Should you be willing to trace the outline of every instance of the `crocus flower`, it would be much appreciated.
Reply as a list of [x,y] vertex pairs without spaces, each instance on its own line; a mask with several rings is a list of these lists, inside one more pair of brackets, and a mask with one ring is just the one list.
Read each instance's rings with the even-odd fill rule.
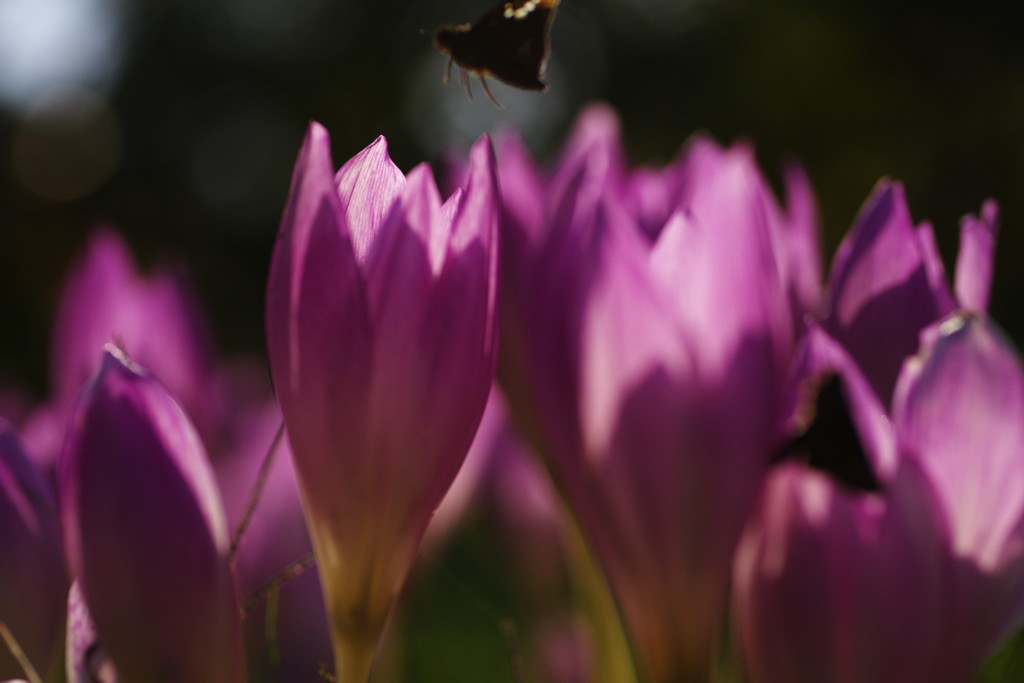
[[853,226],[836,253],[829,282],[828,306],[823,322],[826,330],[847,348],[886,406],[890,401],[898,373],[905,358],[917,349],[919,333],[924,327],[961,306],[976,311],[986,311],[992,272],[992,250],[998,223],[998,211],[994,202],[986,203],[980,215],[965,218],[961,227],[961,246],[957,263],[955,290],[949,287],[935,244],[932,227],[927,223],[914,227],[901,184],[883,179],[877,186],[862,208]]
[[112,228],[101,228],[92,234],[82,255],[75,262],[63,288],[53,326],[51,342],[51,395],[48,404],[38,407],[22,426],[27,449],[36,462],[51,467],[59,452],[69,411],[77,394],[99,365],[105,343],[115,343],[163,381],[180,400],[209,447],[216,442],[222,416],[221,398],[210,335],[191,287],[183,276],[166,268],[147,276],[141,275],[126,244]]
[[[2,542],[0,553],[0,623],[4,623],[35,670],[45,675],[59,659],[66,580],[52,493],[48,484],[27,458],[12,427],[0,419],[0,538]],[[0,678],[25,674],[4,643],[0,643]]]
[[[114,341],[176,394],[198,430],[214,467],[229,524],[234,529],[244,511],[259,467],[282,422],[263,360],[232,359],[230,364],[215,356],[205,316],[187,280],[178,271],[162,266],[146,276],[139,273],[127,244],[110,228],[99,229],[89,238],[84,253],[76,259],[62,292],[51,341],[53,394],[48,404],[36,408],[24,426],[28,451],[45,464],[59,452],[72,399],[101,359],[103,345]],[[285,567],[310,551],[292,465],[285,445],[279,448],[254,516],[234,560],[242,595],[251,595]],[[276,615],[276,628],[266,627],[256,613],[247,622],[252,661],[264,661],[269,649],[266,633],[278,632],[274,646],[277,673],[288,678],[309,675],[331,654],[315,571],[283,588]]]
[[[956,314],[924,330],[920,352],[905,363],[896,386],[892,422],[846,352],[819,330],[809,336],[810,355],[818,355],[816,373],[835,372],[846,382],[845,403],[854,428],[852,435],[833,429],[818,435],[805,463],[783,463],[769,478],[761,504],[745,534],[736,561],[737,613],[750,675],[753,682],[884,681],[958,682],[970,680],[991,651],[1024,621],[1024,374],[1017,356],[992,323],[982,318]],[[868,487],[849,478],[850,458],[860,455],[872,473]]]
[[131,354],[133,359],[150,369],[177,395],[194,421],[206,425],[213,417],[209,381],[214,376],[212,343],[193,293],[183,277],[168,270],[160,270],[147,277],[140,275],[128,247],[112,229],[100,229],[91,236],[85,252],[74,266],[64,287],[55,322],[52,343],[52,369],[55,399],[61,404],[70,404],[98,366],[104,344],[114,343]]
[[76,404],[58,466],[59,503],[65,556],[94,622],[100,645],[110,658],[121,681],[189,681],[231,682],[243,680],[239,616],[233,581],[227,564],[228,533],[213,474],[194,426],[165,387],[113,347],[108,347],[97,373]]
[[984,313],[987,306],[998,211],[993,201],[963,220],[955,287],[948,286],[928,223],[914,229],[899,183],[881,181],[836,255],[822,328],[812,322],[793,370],[784,436],[795,437],[781,452],[790,455],[769,475],[761,501],[746,530],[735,561],[737,620],[752,681],[968,681],[992,648],[1021,622],[1024,587],[1019,529],[1024,528],[1024,430],[1024,385],[1018,359],[990,321],[962,314],[936,320],[955,308]]
[[266,317],[268,353],[276,391],[285,418],[332,629],[337,677],[344,683],[366,681],[376,644],[429,520],[462,463],[483,410],[492,376],[496,343],[495,310],[497,191],[489,140],[483,139],[473,148],[467,184],[442,204],[429,168],[421,164],[406,177],[391,163],[382,137],[335,172],[325,129],[312,123],[297,162],[269,276]]
[[895,389],[893,415],[902,455],[917,462],[934,490],[947,532],[944,562],[948,569],[943,638],[934,681],[969,680],[996,646],[1024,623],[1024,374],[1018,354],[995,325],[985,318],[958,315],[924,330],[922,352],[905,364]]
[[815,325],[810,326],[796,363],[790,395],[791,430],[802,437],[787,448],[794,455],[774,469],[767,479],[762,499],[744,534],[735,559],[738,628],[742,638],[749,675],[754,682],[871,681],[929,681],[939,644],[943,572],[938,553],[944,531],[934,498],[917,462],[898,460],[892,424],[867,380],[843,348]]
[[[755,166],[752,152],[742,145],[726,150],[706,139],[696,138],[660,179],[661,209],[641,200],[644,177],[631,177],[623,161],[617,126],[608,109],[586,111],[549,182],[537,181],[529,164],[519,161],[506,167],[506,147],[500,150],[502,188],[508,219],[503,261],[505,328],[499,376],[520,422],[538,443],[560,488],[606,571],[642,669],[651,681],[707,680],[727,594],[731,555],[769,460],[771,437],[801,301],[816,299],[815,259],[797,259],[796,254],[815,254],[814,233],[813,208],[795,210],[796,203],[811,201],[804,192],[787,213],[776,204]],[[548,187],[541,210],[529,209],[527,188]]]
[[[73,398],[102,358],[104,343],[117,342],[178,396],[202,437],[215,470],[229,524],[234,529],[246,507],[260,465],[282,421],[273,395],[264,361],[236,358],[227,363],[215,356],[203,313],[187,281],[175,270],[162,267],[145,276],[139,273],[129,247],[111,228],[101,228],[90,237],[82,254],[76,259],[62,291],[52,339],[52,395],[46,403],[34,407],[21,424],[25,449],[33,460],[49,469],[59,453]],[[251,595],[284,568],[310,551],[292,465],[285,445],[280,447],[257,508],[234,560],[241,595]],[[287,678],[307,676],[331,655],[316,573],[311,572],[283,587],[272,627],[261,622],[262,609],[252,613],[246,622],[251,662],[264,661],[273,650],[276,673]],[[268,635],[275,633],[273,647],[268,644]]]

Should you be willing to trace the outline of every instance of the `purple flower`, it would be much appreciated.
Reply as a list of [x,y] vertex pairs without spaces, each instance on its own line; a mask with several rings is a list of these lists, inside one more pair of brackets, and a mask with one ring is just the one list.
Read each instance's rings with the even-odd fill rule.
[[1024,374],[1018,354],[994,324],[981,317],[955,316],[925,330],[920,353],[905,364],[895,390],[893,413],[901,455],[918,463],[933,488],[948,535],[943,559],[949,573],[945,596],[944,636],[935,680],[959,681],[970,678],[994,648],[1024,623]]
[[882,181],[867,203],[836,257],[823,327],[811,322],[792,372],[783,438],[789,438],[745,532],[734,562],[737,619],[750,676],[755,683],[833,680],[968,681],[994,647],[1024,620],[1024,374],[1014,351],[989,320],[961,312],[939,319],[957,307],[983,313],[987,305],[998,216],[996,204],[986,202],[980,216],[963,219],[955,289],[948,286],[929,225],[912,226],[900,185]]
[[133,257],[119,236],[111,230],[99,230],[92,236],[86,252],[73,269],[64,288],[54,327],[52,358],[54,392],[59,403],[70,403],[97,367],[105,344],[114,343],[155,374],[178,396],[194,421],[205,425],[216,416],[211,414],[209,381],[214,374],[212,344],[192,291],[181,277],[165,269],[145,278],[137,273]]
[[[73,268],[62,293],[52,342],[54,395],[51,403],[36,410],[25,426],[27,448],[44,462],[57,455],[65,428],[71,401],[100,360],[104,343],[117,342],[179,398],[202,437],[213,463],[231,528],[235,528],[248,499],[258,469],[281,422],[263,359],[234,360],[229,364],[215,356],[203,313],[187,281],[166,267],[148,276],[140,275],[127,245],[110,229],[96,230]],[[270,578],[310,550],[290,456],[279,451],[253,520],[234,562],[244,596],[263,586]],[[285,589],[277,616],[276,650],[279,654],[278,670],[281,676],[305,676],[330,654],[330,646],[315,571]],[[257,613],[246,621],[253,660],[267,656],[267,635]]]
[[901,184],[882,180],[862,208],[853,226],[836,253],[829,284],[829,306],[823,317],[825,329],[846,347],[887,407],[890,401],[898,373],[905,358],[917,349],[919,332],[926,326],[961,306],[979,312],[985,312],[991,282],[993,245],[998,223],[998,210],[994,202],[985,203],[980,217],[965,217],[961,229],[961,246],[956,269],[955,295],[947,282],[930,223],[915,227],[911,219]]
[[332,627],[337,674],[342,682],[366,680],[376,643],[431,516],[460,467],[484,407],[492,377],[496,344],[495,322],[497,191],[489,140],[483,139],[472,149],[467,185],[442,204],[429,168],[422,164],[405,177],[390,160],[382,137],[334,173],[326,130],[312,123],[299,156],[270,271],[266,314],[267,342],[273,379],[287,427]]
[[[12,428],[0,419],[0,540],[0,623],[4,623],[31,664],[43,675],[59,662],[64,600],[67,585],[51,488],[26,457]],[[0,679],[25,674],[5,644],[0,641]]]
[[30,455],[48,467],[58,455],[68,414],[76,396],[99,365],[105,343],[116,344],[163,381],[178,398],[209,445],[216,440],[222,409],[211,339],[190,286],[182,276],[165,269],[146,277],[140,276],[128,247],[113,229],[100,229],[91,236],[85,251],[73,266],[63,289],[53,327],[51,343],[51,396],[49,404],[38,408],[22,428]]
[[844,349],[813,324],[797,357],[791,394],[791,430],[804,436],[789,447],[794,457],[776,467],[767,479],[761,502],[751,519],[735,556],[735,583],[738,629],[742,639],[749,674],[753,682],[871,681],[930,681],[939,644],[943,573],[939,553],[944,531],[933,495],[918,463],[898,458],[893,427],[871,387]]
[[514,410],[548,460],[552,473],[606,570],[642,668],[651,680],[707,680],[726,599],[732,552],[768,464],[772,436],[800,307],[817,301],[816,259],[797,256],[816,253],[812,205],[805,188],[795,192],[788,214],[776,204],[745,146],[723,149],[705,139],[692,140],[675,163],[658,174],[631,175],[623,163],[616,122],[608,110],[599,107],[584,114],[549,182],[541,212],[525,204],[538,181],[514,144],[500,148],[502,190],[506,206],[506,238],[503,244],[503,343],[499,375]]
[[[73,398],[101,360],[104,343],[118,342],[179,397],[200,433],[214,466],[231,529],[237,524],[255,481],[256,473],[281,422],[263,359],[233,359],[229,364],[214,356],[203,314],[186,280],[166,268],[147,276],[140,275],[127,245],[109,228],[95,231],[72,269],[62,293],[53,336],[53,394],[49,402],[35,408],[22,426],[23,442],[32,459],[48,468],[58,456]],[[311,550],[289,455],[279,452],[256,513],[234,562],[243,596],[251,594],[287,566]],[[331,654],[316,572],[310,572],[284,589],[277,615],[275,646],[277,672],[284,677],[307,675]],[[246,622],[252,661],[266,659],[268,634],[276,629],[264,628],[259,609]]]
[[59,503],[65,555],[93,619],[100,643],[124,681],[242,681],[243,675],[239,617],[234,585],[227,563],[228,534],[216,484],[199,437],[188,418],[165,388],[117,350],[109,346],[98,371],[77,402],[58,466]]
[[[799,384],[806,389],[820,387],[824,376],[840,377],[843,407],[853,429],[837,429],[834,419],[815,438],[800,440],[803,462],[787,462],[771,473],[760,507],[749,524],[736,558],[737,615],[750,675],[754,683],[770,682],[890,680],[932,682],[970,680],[991,651],[1024,621],[1024,374],[1017,356],[992,323],[983,318],[955,315],[924,330],[921,351],[905,363],[895,390],[893,418],[891,422],[850,357],[819,329],[809,334]],[[824,413],[819,395],[817,411]]]

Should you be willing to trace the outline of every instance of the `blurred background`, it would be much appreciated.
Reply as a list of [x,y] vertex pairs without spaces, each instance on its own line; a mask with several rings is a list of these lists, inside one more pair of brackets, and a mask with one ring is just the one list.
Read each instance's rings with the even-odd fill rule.
[[863,0],[564,0],[554,21],[547,92],[538,94],[492,85],[506,109],[498,111],[477,87],[472,103],[457,83],[442,84],[445,61],[425,32],[441,24],[472,21],[492,6],[488,0],[4,0],[0,4],[0,245],[0,366],[9,379],[39,391],[45,386],[48,324],[66,268],[95,225],[105,222],[122,230],[145,264],[172,257],[186,262],[211,312],[223,350],[261,349],[262,294],[270,250],[299,142],[310,118],[330,129],[337,164],[383,133],[403,170],[508,121],[520,127],[542,159],[556,150],[580,105],[593,100],[607,100],[620,112],[631,157],[636,162],[665,163],[694,130],[706,130],[724,143],[743,137],[755,142],[765,171],[774,176],[782,162],[796,157],[807,168],[820,200],[828,249],[833,249],[878,177],[887,175],[904,180],[914,218],[933,220],[947,264],[955,255],[958,218],[990,196],[999,200],[1004,214],[993,309],[1018,343],[1024,336],[1017,293],[1024,284],[1024,246],[1017,227],[1024,218],[1024,13],[1020,4]]
[[[383,133],[403,170],[505,123],[517,125],[540,158],[551,158],[581,105],[603,99],[619,110],[630,157],[636,163],[666,163],[694,130],[705,130],[725,144],[740,138],[754,141],[764,170],[775,179],[781,164],[797,158],[808,171],[819,199],[829,255],[877,180],[886,175],[904,180],[913,217],[933,220],[947,268],[955,257],[959,218],[993,196],[1003,209],[992,312],[1019,345],[1024,339],[1021,291],[1024,284],[1024,83],[1024,7],[1019,3],[904,0],[563,0],[553,27],[547,93],[527,93],[492,84],[505,109],[497,110],[476,86],[472,102],[457,83],[442,84],[445,59],[434,50],[428,32],[441,24],[473,21],[494,3],[487,0],[0,0],[0,360],[0,383],[45,395],[50,321],[67,268],[96,225],[111,225],[123,233],[145,265],[169,261],[185,264],[207,306],[222,353],[262,352],[262,312],[266,270],[295,155],[309,119],[319,120],[330,130],[337,165]],[[437,605],[449,605],[469,623],[464,633],[485,638],[495,678],[439,671],[435,662],[407,680],[499,680],[508,674],[508,644],[495,621],[515,609],[515,594],[492,569],[492,549],[480,541],[455,545],[449,562],[476,583],[468,587],[435,576],[409,605],[431,629],[458,628],[459,615],[435,625]],[[434,647],[428,642],[407,654],[407,671],[417,672]]]

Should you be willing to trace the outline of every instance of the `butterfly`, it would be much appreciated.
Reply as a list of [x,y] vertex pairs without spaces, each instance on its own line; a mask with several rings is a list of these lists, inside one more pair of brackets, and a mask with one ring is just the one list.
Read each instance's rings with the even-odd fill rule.
[[487,95],[496,106],[503,107],[491,91],[485,78],[489,76],[521,89],[542,91],[548,86],[541,80],[549,50],[549,30],[560,0],[504,0],[472,24],[442,26],[434,32],[434,43],[438,50],[449,57],[444,79],[445,83],[449,82],[452,62],[460,67],[460,79],[472,100],[472,92],[467,72],[478,76]]

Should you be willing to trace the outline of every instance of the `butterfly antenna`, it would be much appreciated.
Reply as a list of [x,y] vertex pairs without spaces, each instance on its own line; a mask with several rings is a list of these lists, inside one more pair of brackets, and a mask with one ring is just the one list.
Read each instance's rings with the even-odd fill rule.
[[499,110],[504,109],[503,104],[495,97],[490,88],[484,75],[482,73],[479,77],[480,81],[485,92],[488,97],[494,104]]
[[449,56],[446,67],[445,73],[443,79],[443,84],[448,84],[450,81],[451,70],[453,61],[453,57]]
[[473,102],[473,95],[468,75],[465,69],[460,68],[460,78],[461,82],[465,89],[469,100]]

